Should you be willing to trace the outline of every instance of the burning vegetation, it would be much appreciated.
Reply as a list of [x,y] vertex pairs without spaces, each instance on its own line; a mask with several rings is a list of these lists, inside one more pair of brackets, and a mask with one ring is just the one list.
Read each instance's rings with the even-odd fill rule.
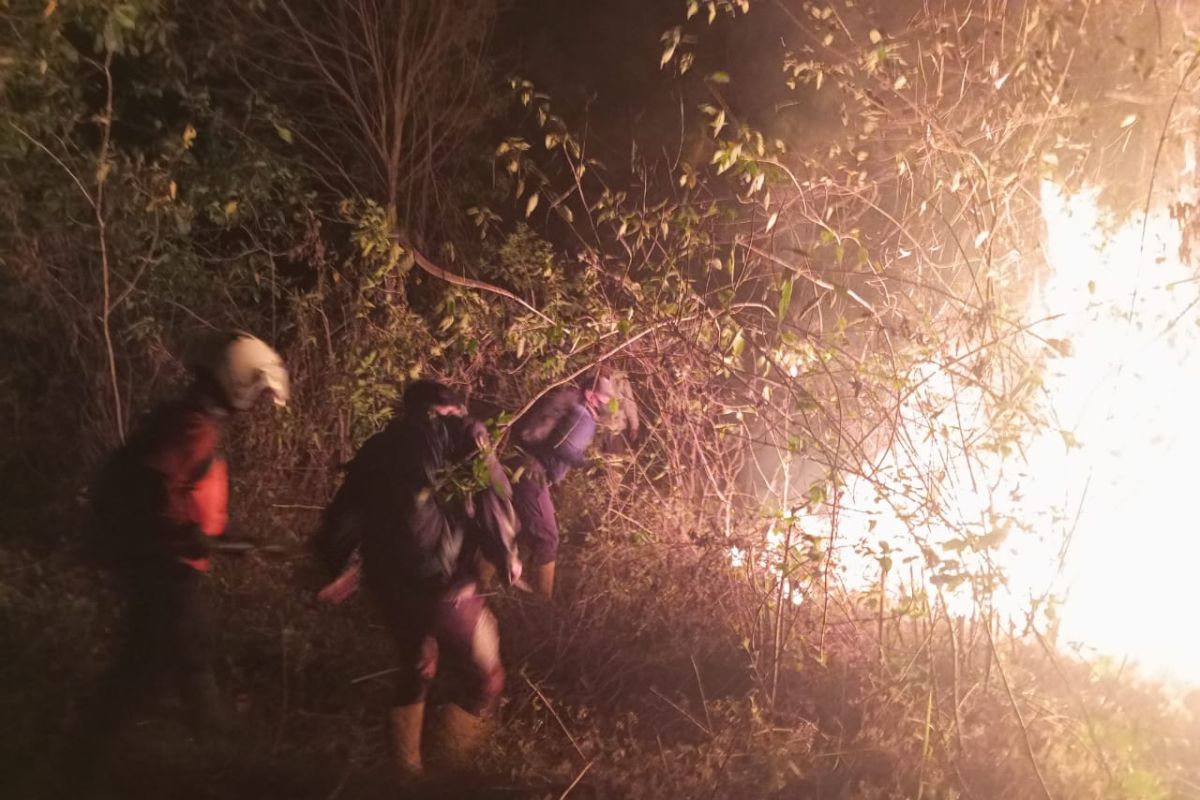
[[[114,456],[142,445],[136,467],[168,487],[149,530],[190,519],[199,485],[206,489],[194,536],[167,555],[217,624],[204,660],[230,727],[199,741],[167,704],[119,710],[137,722],[103,737],[115,752],[76,791],[104,797],[422,797],[1200,798],[1200,648],[1187,633],[1200,543],[1188,523],[1200,322],[1194,247],[1200,42],[1193,8],[1167,0],[625,0],[611,4],[550,2],[49,0],[0,6],[0,326],[5,532],[0,541],[1,785],[5,797],[46,796],[77,768],[72,733],[118,711],[82,698],[115,659],[130,699],[135,656],[192,611],[147,624],[145,594],[99,569],[83,533],[106,508],[125,530],[140,484],[97,481]],[[223,330],[250,331],[251,362],[194,355],[194,343]],[[146,412],[185,384],[187,363],[207,364],[174,415],[186,438],[146,422]],[[454,760],[432,714],[420,740],[424,702],[452,701],[451,726],[482,749]],[[404,640],[422,613],[437,621],[442,665]],[[418,529],[437,542],[429,563],[387,548]],[[252,410],[259,389],[289,403],[272,417]],[[114,644],[127,619],[143,625],[134,649]],[[203,536],[225,532],[226,488],[230,543],[211,554]],[[462,572],[475,543],[491,570]],[[441,517],[412,522],[427,500]]]

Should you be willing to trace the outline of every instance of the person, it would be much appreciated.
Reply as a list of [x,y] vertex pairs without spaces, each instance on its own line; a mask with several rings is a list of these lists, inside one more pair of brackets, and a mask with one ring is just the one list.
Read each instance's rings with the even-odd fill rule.
[[[461,769],[485,737],[487,719],[494,713],[504,685],[497,626],[476,580],[475,567],[477,555],[491,563],[510,585],[519,580],[521,571],[514,544],[516,524],[508,478],[490,451],[486,428],[467,415],[463,400],[447,385],[423,379],[410,385],[403,395],[403,414],[364,446],[352,464],[348,477],[371,474],[347,495],[356,507],[362,584],[381,612],[400,653],[395,698],[390,714],[393,762],[403,783],[423,774],[422,737],[426,699],[441,661],[448,662],[466,677],[463,695],[443,708],[435,747],[444,766]],[[334,590],[357,570],[352,562],[345,575],[321,593],[324,599],[336,603],[350,592]]]
[[207,592],[214,538],[223,534],[227,521],[228,478],[226,464],[219,452],[222,429],[229,416],[249,411],[266,398],[281,406],[289,399],[289,378],[281,358],[268,344],[246,333],[234,333],[209,342],[193,365],[194,379],[181,398],[160,404],[105,463],[91,489],[90,545],[93,555],[114,571],[127,604],[125,637],[117,659],[80,715],[79,727],[68,747],[68,767],[80,782],[89,779],[113,737],[147,693],[166,677],[173,677],[195,728],[205,732],[225,726],[212,666],[212,616]]
[[615,370],[608,374],[611,382],[612,395],[608,405],[616,408],[601,408],[598,415],[599,429],[597,436],[600,451],[607,455],[621,455],[627,453],[638,443],[641,426],[639,408],[634,396],[633,387],[627,374],[623,371]]
[[517,454],[508,464],[516,478],[513,488],[513,502],[520,527],[519,544],[527,550],[531,573],[530,585],[534,592],[546,598],[552,597],[560,532],[549,487],[563,480],[571,468],[584,465],[587,460],[587,451],[596,435],[598,418],[604,415],[614,395],[611,381],[603,372],[595,371],[577,384],[557,387],[538,400],[530,410],[513,424],[512,439]]

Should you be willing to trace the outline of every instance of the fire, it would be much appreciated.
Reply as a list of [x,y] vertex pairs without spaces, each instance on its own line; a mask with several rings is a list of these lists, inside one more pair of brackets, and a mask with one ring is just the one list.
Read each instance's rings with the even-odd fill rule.
[[[944,581],[947,573],[975,576],[1003,573],[1004,585],[990,597],[991,609],[1022,624],[1037,600],[1052,597],[1059,641],[1080,644],[1086,652],[1139,664],[1146,673],[1200,684],[1200,641],[1189,634],[1195,573],[1200,564],[1200,531],[1186,498],[1200,493],[1191,468],[1200,448],[1200,279],[1179,260],[1179,229],[1164,210],[1114,226],[1105,226],[1093,191],[1066,196],[1053,183],[1041,187],[1049,276],[1033,294],[1027,312],[1034,324],[1024,346],[1043,365],[1034,400],[1051,423],[1006,457],[967,444],[995,418],[981,391],[964,386],[941,364],[920,364],[909,380],[921,387],[900,411],[912,433],[878,465],[873,481],[852,478],[842,487],[838,503],[835,566],[840,584],[853,591],[875,590],[886,564],[890,592],[934,588],[952,613],[971,614],[979,595],[967,581]],[[781,576],[779,531],[790,524],[817,540],[829,541],[833,516],[828,504],[804,513],[787,512],[772,525],[756,566]],[[943,578],[929,583],[938,570],[926,561],[930,552],[939,553]],[[785,586],[793,602],[801,602],[806,587]],[[731,555],[735,568],[746,565],[748,554],[739,550]],[[931,504],[928,475],[941,476]],[[943,424],[949,408],[954,408],[953,424]]]
[[1193,481],[1195,457],[1200,451],[1200,334],[1196,275],[1179,260],[1179,229],[1165,211],[1152,211],[1147,220],[1133,219],[1105,233],[1093,191],[1069,197],[1047,182],[1041,192],[1047,232],[1046,253],[1053,273],[1034,302],[1034,313],[1061,314],[1038,333],[1071,341],[1073,355],[1053,361],[1045,384],[1061,426],[1077,439],[1080,447],[1066,452],[1042,441],[1031,459],[1045,479],[1045,502],[1057,493],[1079,514],[1066,559],[1061,633],[1103,653],[1137,662],[1151,670],[1200,684],[1200,642],[1186,631],[1195,600],[1193,585],[1200,560],[1200,534],[1187,500],[1198,491]]

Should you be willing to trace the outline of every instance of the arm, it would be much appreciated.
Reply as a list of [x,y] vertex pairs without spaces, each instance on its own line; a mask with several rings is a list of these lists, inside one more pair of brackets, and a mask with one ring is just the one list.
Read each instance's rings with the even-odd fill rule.
[[516,546],[517,519],[511,502],[512,489],[506,473],[491,448],[486,430],[479,422],[470,427],[477,461],[477,471],[486,486],[476,493],[473,504],[475,527],[479,547],[484,557],[494,565],[500,574],[505,576],[507,585],[515,583],[521,576],[521,566]]

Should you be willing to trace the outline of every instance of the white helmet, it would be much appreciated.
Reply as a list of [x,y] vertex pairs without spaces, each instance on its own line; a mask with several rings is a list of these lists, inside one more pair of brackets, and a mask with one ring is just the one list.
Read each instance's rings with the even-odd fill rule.
[[285,405],[289,397],[289,377],[280,355],[263,341],[249,334],[240,332],[234,334],[220,346],[211,351],[211,357],[203,359],[200,367],[209,373],[223,391],[231,408],[238,410],[247,410],[253,407],[264,391],[270,391],[276,405]]

